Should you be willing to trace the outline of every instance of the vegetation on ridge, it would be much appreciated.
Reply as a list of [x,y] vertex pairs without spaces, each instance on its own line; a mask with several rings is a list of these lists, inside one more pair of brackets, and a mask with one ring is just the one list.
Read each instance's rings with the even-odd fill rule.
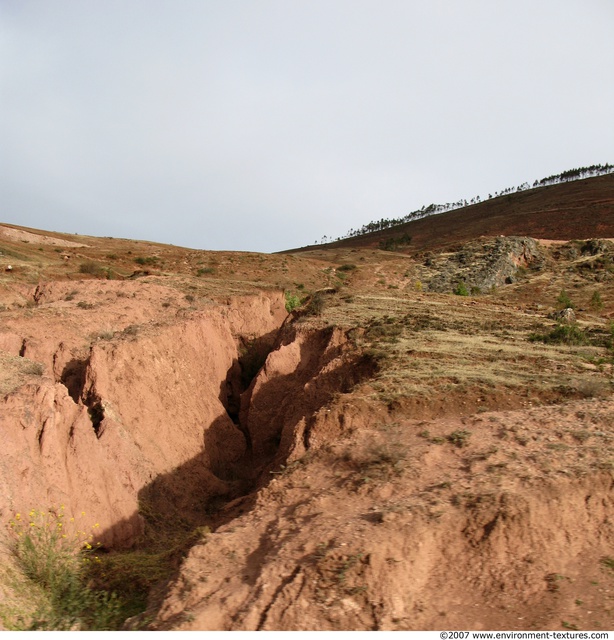
[[[462,199],[452,203],[438,204],[432,204],[413,211],[400,218],[385,218],[367,223],[358,229],[351,229],[344,235],[333,239],[325,235],[319,242],[315,240],[315,244],[324,244],[349,238],[354,238],[404,224],[408,222],[483,202],[479,195],[468,200]],[[519,192],[534,188],[563,183],[606,174],[614,172],[614,166],[607,163],[604,166],[600,164],[571,169],[534,181],[532,185],[526,182],[516,187],[510,187],[488,195],[488,199]],[[383,249],[391,250],[390,246],[382,246]],[[409,244],[409,242],[403,242],[400,244]]]

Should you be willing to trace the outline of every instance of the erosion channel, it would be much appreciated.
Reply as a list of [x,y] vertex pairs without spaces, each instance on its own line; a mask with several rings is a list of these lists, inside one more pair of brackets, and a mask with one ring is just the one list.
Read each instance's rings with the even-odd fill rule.
[[[4,397],[0,419],[6,451],[0,477],[3,487],[2,519],[6,521],[14,512],[60,506],[81,526],[91,519],[97,524],[96,538],[106,569],[92,575],[99,588],[125,590],[129,582],[136,614],[143,609],[152,589],[161,589],[189,547],[203,535],[233,517],[235,502],[244,513],[256,493],[291,456],[301,455],[310,445],[311,427],[317,413],[337,394],[347,392],[373,369],[369,361],[361,357],[341,329],[330,327],[313,331],[287,317],[280,293],[234,299],[170,321],[128,324],[119,331],[100,333],[85,348],[81,339],[60,321],[41,339],[32,322],[1,335],[6,350],[13,345],[14,355],[45,364],[45,374],[35,383],[25,385]],[[37,289],[36,302],[39,311],[63,295],[50,284],[43,293]]]

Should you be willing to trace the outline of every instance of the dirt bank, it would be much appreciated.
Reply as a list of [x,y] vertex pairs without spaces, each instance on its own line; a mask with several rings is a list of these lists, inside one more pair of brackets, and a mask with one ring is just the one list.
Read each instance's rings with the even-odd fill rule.
[[[481,629],[608,628],[612,620],[614,577],[608,563],[614,537],[611,519],[613,482],[611,472],[603,467],[592,446],[611,433],[612,401],[587,401],[578,405],[484,414],[468,419],[391,422],[376,414],[340,437],[285,466],[260,493],[251,512],[239,514],[240,504],[228,506],[236,516],[192,548],[158,615],[155,628],[237,630],[368,630],[476,628]],[[567,445],[554,433],[580,427],[589,426],[580,441]],[[552,459],[552,444],[568,447],[565,461]]]
[[[246,452],[246,439],[227,413],[227,377],[236,368],[243,341],[274,335],[286,315],[280,295],[233,299],[168,323],[129,324],[124,330],[100,335],[86,347],[81,342],[83,331],[72,333],[51,310],[65,294],[50,284],[39,294],[37,312],[30,322],[10,327],[2,336],[3,347],[15,358],[29,357],[39,369],[25,378],[27,382],[1,398],[0,427],[4,449],[0,471],[1,496],[0,516],[4,522],[16,512],[64,505],[67,516],[89,513],[99,526],[99,540],[108,547],[130,546],[142,530],[142,520],[138,513],[138,493],[155,478],[197,458],[203,463],[182,492],[196,491],[201,500],[232,491],[232,483],[215,475],[215,471],[239,459]],[[128,320],[149,313],[142,308]],[[89,318],[100,327],[101,318]]]

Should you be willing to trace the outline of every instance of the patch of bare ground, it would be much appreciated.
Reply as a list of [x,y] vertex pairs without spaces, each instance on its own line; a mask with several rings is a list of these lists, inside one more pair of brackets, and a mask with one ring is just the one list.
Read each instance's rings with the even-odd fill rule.
[[355,416],[350,430],[277,470],[249,513],[233,518],[192,549],[160,610],[156,628],[207,629],[426,629],[465,628],[480,629],[609,628],[612,622],[614,577],[607,564],[614,533],[611,525],[614,404],[608,400],[591,400],[560,405],[436,420],[372,419],[360,424]]

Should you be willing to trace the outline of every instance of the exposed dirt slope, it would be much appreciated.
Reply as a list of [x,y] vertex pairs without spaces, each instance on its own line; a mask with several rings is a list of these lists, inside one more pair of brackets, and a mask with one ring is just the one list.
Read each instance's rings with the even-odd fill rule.
[[4,522],[16,511],[28,512],[32,507],[65,505],[67,516],[86,511],[99,522],[99,541],[111,547],[131,545],[144,528],[138,513],[139,492],[154,479],[197,457],[202,464],[180,493],[198,494],[205,502],[209,496],[230,493],[233,487],[211,471],[240,458],[247,449],[244,436],[227,414],[226,379],[239,357],[240,338],[251,339],[268,335],[277,330],[286,315],[280,294],[236,300],[187,313],[184,317],[163,318],[161,302],[172,292],[155,285],[139,284],[138,299],[127,299],[136,285],[118,288],[118,283],[82,282],[80,293],[90,300],[102,299],[66,318],[65,284],[48,283],[32,292],[36,303],[27,318],[6,314],[0,341],[6,354],[39,362],[40,369],[3,398],[0,425],[4,447],[0,479],[2,486],[0,516]]
[[[565,623],[585,629],[608,628],[612,621],[614,574],[600,561],[610,553],[614,542],[612,476],[598,452],[602,442],[612,441],[613,402],[587,401],[577,405],[499,413],[485,413],[466,420],[392,421],[383,415],[365,419],[314,452],[288,466],[260,493],[253,509],[222,526],[192,549],[158,616],[157,628],[250,630],[299,629],[526,629],[561,628]],[[554,460],[551,452],[565,448],[565,456]]]

